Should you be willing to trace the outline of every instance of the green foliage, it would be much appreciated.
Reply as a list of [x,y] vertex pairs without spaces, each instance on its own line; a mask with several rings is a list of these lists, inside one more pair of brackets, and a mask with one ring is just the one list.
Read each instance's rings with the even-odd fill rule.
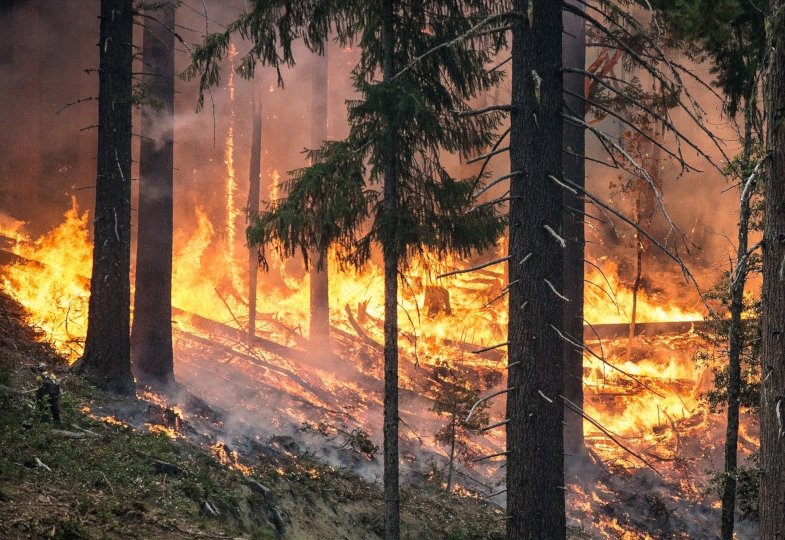
[[652,5],[659,10],[675,35],[685,41],[697,44],[712,61],[712,73],[727,99],[726,106],[730,115],[735,115],[741,103],[755,99],[758,77],[763,67],[766,45],[765,18],[768,11],[769,0],[652,0]]
[[[285,256],[301,252],[307,261],[309,248],[323,254],[334,245],[341,263],[361,266],[369,260],[373,243],[394,254],[404,263],[424,249],[467,255],[493,246],[505,227],[494,203],[471,208],[480,180],[452,178],[441,162],[443,152],[465,155],[477,153],[489,145],[501,118],[498,112],[465,117],[454,114],[468,108],[466,101],[498,84],[502,73],[486,71],[496,44],[486,37],[478,37],[490,24],[503,22],[505,16],[489,16],[490,2],[478,0],[435,0],[395,6],[392,21],[392,46],[387,57],[382,37],[383,5],[346,0],[317,2],[253,1],[245,12],[222,33],[209,35],[195,51],[185,78],[199,77],[202,93],[220,81],[220,65],[234,33],[251,42],[251,50],[242,58],[238,73],[251,78],[258,63],[275,67],[295,63],[290,44],[299,36],[311,50],[321,51],[330,31],[343,45],[356,44],[363,52],[353,72],[354,87],[363,98],[349,104],[350,133],[345,141],[328,143],[310,154],[312,166],[294,172],[287,186],[288,198],[274,202],[253,221],[247,236],[251,245],[275,244]],[[394,210],[384,211],[385,203],[377,185],[382,183],[391,161],[396,184]],[[390,60],[397,75],[382,82],[376,79]],[[267,263],[260,249],[261,264]]]
[[469,376],[458,368],[443,366],[435,370],[432,388],[434,403],[431,410],[439,416],[448,416],[448,423],[438,430],[435,435],[436,442],[450,447],[454,440],[460,456],[467,458],[474,457],[467,444],[469,436],[480,434],[483,427],[489,423],[489,416],[487,410],[491,404],[486,401],[481,403],[474,408],[471,418],[467,420],[468,414],[480,398],[481,389],[477,383],[471,381]]
[[[726,271],[715,286],[705,294],[705,298],[717,304],[717,316],[707,318],[708,328],[702,332],[704,338],[715,346],[712,351],[703,351],[696,356],[697,360],[712,365],[714,388],[708,391],[704,397],[712,412],[718,412],[726,406],[728,398],[729,369],[727,360],[730,325],[730,320],[727,316],[731,307],[731,273]],[[757,412],[760,401],[760,347],[761,301],[747,295],[743,300],[741,324],[742,349],[740,354],[741,370],[740,405],[753,412]],[[748,150],[739,154],[726,167],[725,172],[729,179],[743,187],[764,154],[764,150],[759,141],[750,140]],[[758,171],[758,182],[751,188],[749,229],[762,231],[763,213],[762,187],[765,182],[765,168]],[[747,257],[745,274],[741,278],[747,281],[750,274],[760,274],[762,261],[759,253],[752,253]]]
[[[736,480],[736,509],[739,514],[739,520],[744,520],[750,518],[754,520],[758,518],[759,493],[760,477],[762,473],[759,463],[759,454],[755,453],[750,456],[748,466],[742,466],[738,467],[734,475]],[[729,473],[718,472],[711,477],[709,482],[710,488],[713,491],[721,498],[724,491],[726,481]]]
[[[326,143],[320,150],[309,152],[314,165],[293,172],[291,178],[284,185],[288,195],[284,200],[273,202],[271,206],[256,217],[247,232],[249,244],[262,246],[273,243],[284,257],[294,256],[300,250],[308,265],[308,246],[323,254],[332,245],[352,245],[354,234],[366,221],[370,206],[378,196],[377,192],[366,189],[364,175],[365,169],[361,154],[344,141]],[[259,249],[260,261],[266,270],[267,264],[264,249]],[[327,263],[320,258],[316,263],[320,270]]]

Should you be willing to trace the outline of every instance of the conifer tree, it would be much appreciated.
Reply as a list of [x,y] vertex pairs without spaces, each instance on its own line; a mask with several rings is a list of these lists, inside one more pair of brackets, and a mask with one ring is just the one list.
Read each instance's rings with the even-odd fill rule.
[[512,102],[510,144],[510,170],[517,174],[511,180],[509,222],[510,233],[509,262],[510,273],[508,347],[509,353],[507,408],[507,539],[564,539],[566,534],[563,457],[563,402],[564,372],[563,341],[559,334],[564,328],[563,262],[564,239],[559,236],[562,211],[562,190],[557,181],[563,176],[562,147],[562,24],[561,3],[548,0],[514,0],[513,11],[527,15],[514,20],[512,31]]
[[84,354],[78,368],[97,386],[120,393],[134,394],[134,384],[130,363],[130,266],[131,164],[132,51],[133,9],[131,0],[102,0],[101,5],[99,47],[100,51],[98,115],[98,150],[93,257],[87,330]]
[[175,4],[172,0],[160,3],[144,17],[143,46],[142,63],[144,67],[142,77],[145,100],[141,113],[140,167],[134,309],[134,316],[131,336],[132,360],[139,377],[153,383],[165,385],[174,381],[171,316],[173,218],[173,141],[174,119],[174,46]]
[[[288,198],[265,213],[249,231],[249,241],[260,245],[273,241],[287,256],[301,251],[307,262],[309,249],[325,254],[327,247],[335,246],[341,263],[361,266],[369,261],[373,244],[381,248],[384,261],[385,324],[384,449],[385,520],[387,538],[399,538],[400,499],[398,481],[398,276],[410,258],[425,249],[441,254],[451,252],[464,256],[493,246],[504,228],[493,204],[472,206],[477,180],[452,178],[441,162],[442,151],[472,155],[488,145],[499,118],[496,110],[483,115],[456,115],[467,108],[465,101],[499,82],[500,74],[485,71],[490,55],[473,48],[475,39],[465,39],[489,20],[484,1],[438,0],[409,4],[393,0],[385,0],[377,4],[350,1],[317,3],[294,6],[286,2],[252,3],[251,9],[220,35],[210,36],[195,54],[190,76],[200,75],[203,89],[219,81],[219,61],[225,53],[230,33],[236,31],[254,43],[241,65],[241,73],[251,77],[256,63],[294,62],[291,51],[292,28],[298,28],[310,47],[320,51],[330,28],[344,44],[353,40],[364,52],[353,73],[354,87],[363,98],[349,105],[350,134],[346,140],[328,143],[310,155],[314,164],[296,173],[288,185]],[[269,54],[279,46],[282,54]]]
[[769,154],[768,175],[765,190],[765,214],[763,244],[762,338],[761,359],[761,409],[760,413],[761,441],[760,537],[766,539],[782,538],[785,533],[785,425],[785,262],[785,163],[785,0],[772,0],[766,24],[767,46],[770,56],[766,81],[765,104],[767,131],[766,147]]

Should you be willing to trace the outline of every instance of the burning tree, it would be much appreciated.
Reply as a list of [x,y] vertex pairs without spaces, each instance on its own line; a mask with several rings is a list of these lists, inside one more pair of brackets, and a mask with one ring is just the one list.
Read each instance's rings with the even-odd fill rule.
[[130,364],[130,242],[131,208],[131,109],[132,105],[133,9],[131,0],[101,0],[100,39],[98,152],[93,262],[91,278],[88,323],[84,352],[79,369],[98,386],[121,393],[134,394],[134,384]]

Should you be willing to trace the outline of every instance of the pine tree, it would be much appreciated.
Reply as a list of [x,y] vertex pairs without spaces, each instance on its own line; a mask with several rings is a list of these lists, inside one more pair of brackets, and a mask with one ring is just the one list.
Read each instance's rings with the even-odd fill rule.
[[472,457],[466,445],[468,437],[482,433],[482,429],[490,421],[486,410],[490,405],[487,401],[477,404],[480,397],[480,388],[470,382],[466,374],[462,373],[458,368],[440,367],[435,370],[435,380],[432,410],[439,416],[448,416],[448,423],[437,431],[435,438],[438,443],[449,446],[446,492],[452,493],[454,473],[454,465],[457,453],[461,453],[466,457]]
[[766,539],[782,538],[785,534],[785,426],[785,278],[785,182],[785,0],[772,0],[766,25],[767,33],[767,49],[770,55],[766,82],[765,105],[767,127],[768,175],[765,190],[765,210],[763,242],[763,269],[761,374],[762,378],[760,422],[761,426],[761,446],[760,461],[762,469],[760,496],[760,536]]
[[[328,266],[326,260],[322,266],[312,265],[310,272],[310,325],[309,337],[314,347],[321,348],[329,344],[330,332],[329,307],[329,279]],[[328,97],[328,61],[325,49],[325,55],[314,57],[312,74],[311,119],[311,148],[319,148],[326,138]],[[316,254],[316,258],[326,258],[326,253]]]
[[[251,146],[249,169],[249,189],[247,211],[249,220],[258,214],[260,207],[261,177],[262,141],[262,112],[258,97],[255,93],[252,100],[252,123]],[[256,331],[257,299],[258,267],[258,257],[254,246],[249,246],[248,259],[249,294],[249,314],[248,331],[249,343],[253,342]]]
[[[585,239],[583,214],[585,210],[584,199],[577,194],[564,190],[562,227],[565,239],[571,244],[564,254],[564,295],[571,300],[564,304],[565,329],[573,336],[583,338],[583,302]],[[585,129],[563,120],[564,176],[582,187],[585,185]],[[585,21],[575,13],[563,12],[564,30],[562,38],[564,68],[585,69],[586,51]],[[565,346],[565,379],[564,383],[565,397],[582,409],[583,405],[583,350],[577,347]],[[583,417],[566,407],[564,435],[566,460],[571,459],[584,451]],[[578,73],[565,73],[563,86],[574,95],[565,95],[565,106],[577,117],[584,118],[586,106],[583,99],[585,84],[584,77]],[[582,4],[575,2],[577,8],[582,10]]]
[[509,354],[507,409],[507,501],[506,522],[508,539],[563,539],[566,535],[563,456],[563,431],[564,343],[559,333],[564,327],[563,265],[565,242],[559,235],[562,212],[562,189],[554,179],[562,178],[562,28],[561,3],[548,0],[514,0],[513,11],[527,15],[514,20],[512,31],[512,103],[510,145],[510,168],[516,175],[511,180],[509,221],[510,239],[508,264],[510,273],[508,346]]
[[131,169],[132,52],[133,8],[131,0],[102,0],[100,25],[99,104],[98,152],[93,257],[87,331],[84,354],[78,368],[98,386],[119,393],[134,394],[134,383],[130,366],[130,275]]
[[144,18],[142,62],[143,66],[142,82],[145,100],[141,113],[141,138],[139,164],[140,170],[134,308],[134,316],[131,337],[132,359],[140,379],[165,385],[174,381],[171,319],[172,260],[173,236],[173,170],[175,1],[167,1],[160,4]]
[[[398,483],[398,359],[397,332],[398,274],[410,258],[425,249],[441,254],[451,252],[464,256],[493,246],[503,227],[493,204],[472,207],[476,179],[453,179],[441,163],[441,151],[470,155],[487,146],[498,121],[498,112],[458,117],[454,112],[468,109],[464,101],[498,83],[500,75],[484,70],[491,55],[474,50],[472,40],[454,39],[472,32],[486,16],[484,2],[448,0],[423,2],[413,6],[387,0],[378,5],[350,2],[329,4],[333,15],[319,19],[320,12],[290,14],[289,22],[299,18],[309,20],[306,41],[318,49],[330,25],[345,43],[354,38],[364,54],[353,73],[355,88],[363,97],[349,107],[350,134],[345,141],[331,142],[311,154],[313,165],[296,173],[288,184],[288,198],[261,215],[257,224],[249,230],[249,241],[260,245],[273,241],[287,256],[300,251],[307,261],[309,248],[320,254],[335,245],[341,263],[361,266],[370,260],[372,244],[380,245],[384,260],[385,330],[384,476],[387,538],[399,538],[400,497]],[[193,75],[200,73],[205,86],[218,80],[218,72],[213,60],[219,57],[228,40],[215,36],[196,54]],[[244,74],[252,73],[256,61],[266,61],[262,47],[254,48],[243,64]],[[255,3],[256,22],[271,20],[274,9],[265,12]],[[269,34],[248,32],[245,36],[258,41],[269,38]],[[255,26],[247,16],[235,29]],[[366,181],[382,186],[379,190],[366,188]],[[325,263],[322,256],[315,263],[320,266]]]

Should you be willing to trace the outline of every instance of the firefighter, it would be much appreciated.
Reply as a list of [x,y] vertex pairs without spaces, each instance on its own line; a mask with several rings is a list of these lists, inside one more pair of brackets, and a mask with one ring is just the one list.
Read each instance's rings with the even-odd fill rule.
[[61,424],[59,400],[61,392],[59,379],[54,372],[47,370],[45,365],[39,364],[39,373],[36,378],[39,385],[36,393],[36,397],[39,407],[43,412],[45,405],[45,400],[48,398],[52,421],[57,424]]

